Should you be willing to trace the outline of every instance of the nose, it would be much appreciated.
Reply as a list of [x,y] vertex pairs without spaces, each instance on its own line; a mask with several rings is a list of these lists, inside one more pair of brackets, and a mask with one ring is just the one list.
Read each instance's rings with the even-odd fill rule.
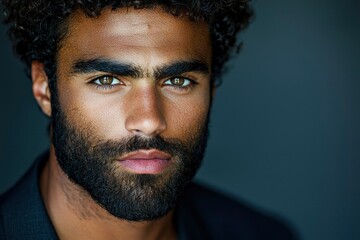
[[128,131],[134,134],[138,134],[143,135],[149,137],[158,135],[166,129],[166,122],[163,114],[163,110],[161,96],[157,91],[156,87],[145,87],[141,89],[134,90],[129,94],[129,98],[127,102],[129,103],[128,114],[125,121],[125,126]]

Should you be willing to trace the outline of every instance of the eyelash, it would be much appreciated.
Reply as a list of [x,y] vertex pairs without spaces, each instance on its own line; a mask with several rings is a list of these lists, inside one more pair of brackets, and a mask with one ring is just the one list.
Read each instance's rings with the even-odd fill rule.
[[175,76],[177,77],[172,77],[165,80],[164,82],[165,82],[169,81],[173,79],[180,78],[187,80],[190,82],[187,86],[180,86],[167,84],[163,84],[164,86],[168,86],[173,88],[177,90],[184,91],[186,91],[194,87],[194,85],[198,84],[197,82],[188,77],[184,76]]
[[[172,77],[167,79],[163,82],[163,86],[167,86],[175,89],[181,91],[186,91],[194,87],[194,85],[198,84],[197,82],[188,77],[182,76],[175,76],[177,77]],[[116,79],[121,82],[116,76],[110,75],[102,75],[104,76],[100,76],[93,79],[89,82],[92,85],[97,89],[104,90],[110,90],[117,86],[121,85],[123,84],[114,84],[110,85],[94,83],[99,79],[107,77]],[[164,84],[165,82],[170,81],[177,78],[181,78],[186,80],[190,82],[189,84],[185,86],[181,86],[166,84]]]
[[97,77],[93,79],[89,82],[89,83],[95,87],[96,89],[105,90],[110,90],[119,85],[122,85],[120,84],[114,84],[110,85],[102,84],[94,83],[98,80],[102,78],[107,78],[105,77],[112,78],[116,79],[121,82],[122,81],[115,76],[111,75],[104,75],[102,76]]
[[113,89],[116,85],[105,85],[93,84],[96,89],[105,90],[109,90]]

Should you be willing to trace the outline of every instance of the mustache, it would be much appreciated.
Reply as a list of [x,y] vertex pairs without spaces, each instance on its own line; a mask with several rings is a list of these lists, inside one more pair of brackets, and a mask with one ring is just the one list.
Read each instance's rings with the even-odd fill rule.
[[190,151],[186,146],[190,146],[193,144],[184,143],[177,139],[165,139],[160,136],[156,136],[149,138],[144,138],[140,136],[136,135],[131,137],[120,140],[108,140],[101,142],[92,148],[93,154],[99,155],[97,154],[105,155],[111,158],[115,158],[128,153],[141,150],[145,150],[156,149],[167,153],[171,155],[177,155],[187,153]]

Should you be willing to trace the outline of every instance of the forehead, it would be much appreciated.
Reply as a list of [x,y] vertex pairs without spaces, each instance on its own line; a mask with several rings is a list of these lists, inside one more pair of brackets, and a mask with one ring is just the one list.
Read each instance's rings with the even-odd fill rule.
[[61,45],[59,56],[67,58],[87,58],[99,57],[124,58],[149,64],[154,61],[158,62],[166,61],[170,58],[186,59],[191,58],[203,58],[200,60],[210,61],[210,36],[208,26],[205,22],[197,21],[192,21],[185,17],[177,17],[165,12],[161,8],[149,9],[142,9],[123,8],[114,10],[108,9],[103,10],[99,17],[91,18],[86,16],[80,11],[75,12],[70,18],[68,24],[68,31]]

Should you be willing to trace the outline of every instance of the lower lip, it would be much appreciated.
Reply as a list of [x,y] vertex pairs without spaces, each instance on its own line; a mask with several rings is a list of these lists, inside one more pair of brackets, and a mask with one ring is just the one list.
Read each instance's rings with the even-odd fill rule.
[[131,159],[127,160],[122,160],[118,162],[124,167],[124,168],[130,172],[140,174],[156,174],[160,173],[165,169],[168,167],[170,161],[169,160],[159,159]]

